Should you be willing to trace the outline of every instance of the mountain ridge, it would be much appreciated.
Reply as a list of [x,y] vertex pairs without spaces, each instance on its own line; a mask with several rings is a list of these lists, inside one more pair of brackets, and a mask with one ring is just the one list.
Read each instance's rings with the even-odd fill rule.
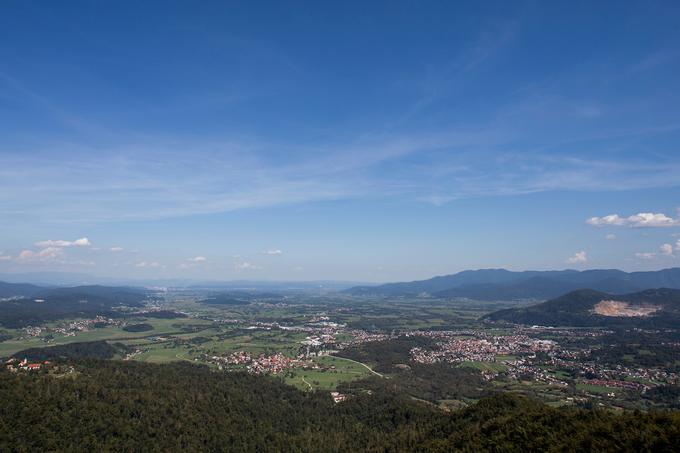
[[669,268],[656,271],[645,271],[627,272],[615,269],[608,269],[537,271],[511,271],[503,269],[484,269],[463,271],[455,274],[434,277],[426,280],[392,283],[374,286],[357,286],[342,292],[351,295],[399,296],[412,297],[425,295],[438,298],[463,298],[483,300],[513,300],[517,299],[542,300],[549,299],[577,289],[588,288],[616,294],[630,293],[647,289],[665,287],[680,290],[680,268]]
[[661,328],[677,327],[680,323],[680,289],[656,288],[627,294],[617,295],[590,289],[580,289],[535,305],[501,310],[482,316],[483,320],[495,322],[507,322],[515,324],[581,327],[616,327]]

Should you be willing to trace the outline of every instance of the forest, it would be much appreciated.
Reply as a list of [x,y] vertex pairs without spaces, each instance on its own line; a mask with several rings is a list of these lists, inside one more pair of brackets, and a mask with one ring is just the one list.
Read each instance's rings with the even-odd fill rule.
[[232,373],[216,373],[203,366],[181,363],[160,365],[117,361],[85,360],[54,364],[37,372],[0,372],[0,451],[38,451],[407,451],[674,451],[680,440],[680,414],[665,411],[616,413],[599,409],[553,408],[536,401],[510,394],[494,395],[480,400],[461,410],[446,412],[393,391],[387,385],[351,395],[345,402],[336,404],[324,392],[301,392],[271,377]]

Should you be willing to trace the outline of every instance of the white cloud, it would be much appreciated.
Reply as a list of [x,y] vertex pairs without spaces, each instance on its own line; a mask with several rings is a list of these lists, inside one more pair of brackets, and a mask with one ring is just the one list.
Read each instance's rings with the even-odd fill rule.
[[118,246],[115,246],[108,249],[112,252],[120,252],[124,250],[123,248]]
[[680,239],[676,241],[675,245],[675,249],[676,251],[680,251]]
[[13,258],[12,257],[8,255],[4,255],[1,251],[0,253],[0,261],[9,261]]
[[635,252],[635,257],[639,259],[650,260],[655,258],[656,257],[656,253],[652,252],[637,252],[636,254]]
[[605,239],[608,240],[614,240],[616,239],[616,235],[611,233],[606,235],[605,234]]
[[19,261],[48,261],[53,260],[59,257],[63,254],[62,248],[56,247],[47,247],[37,252],[29,250],[22,250],[18,256]]
[[267,255],[274,256],[283,254],[282,250],[278,249],[270,249],[272,250],[267,250],[262,252],[262,254]]
[[670,243],[666,243],[661,245],[659,250],[662,255],[671,256],[673,255],[673,247]]
[[665,227],[680,226],[680,219],[674,219],[662,213],[648,213],[639,213],[626,218],[622,217],[617,214],[612,214],[601,217],[592,217],[586,220],[587,224],[598,227],[607,226],[627,226],[633,228],[648,228]]
[[631,227],[663,227],[676,226],[680,225],[680,220],[669,217],[661,213],[640,213],[630,217],[627,219]]
[[185,263],[180,263],[177,267],[180,269],[187,269],[194,268],[198,266],[207,261],[207,258],[203,256],[197,256],[195,257],[187,258]]
[[616,214],[612,214],[602,217],[592,217],[586,220],[586,223],[595,226],[620,225],[624,225],[627,219],[622,218]]
[[572,256],[567,259],[566,262],[571,264],[582,263],[586,262],[588,260],[586,251],[580,251],[578,252],[577,252]]
[[92,245],[87,237],[83,237],[73,241],[61,240],[47,240],[34,243],[38,247],[44,248],[51,247],[61,247],[59,248],[68,247],[86,247]]
[[235,264],[235,269],[240,270],[260,270],[263,268],[262,267],[249,262],[243,261]]
[[135,267],[142,268],[157,268],[161,267],[161,264],[157,262],[151,262],[143,261],[135,264]]

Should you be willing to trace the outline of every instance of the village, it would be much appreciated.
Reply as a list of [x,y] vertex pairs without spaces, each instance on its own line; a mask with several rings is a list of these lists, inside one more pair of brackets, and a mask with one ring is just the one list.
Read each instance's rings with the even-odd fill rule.
[[[568,349],[561,347],[558,341],[532,338],[527,334],[534,334],[543,330],[536,327],[528,329],[520,326],[512,335],[494,336],[479,330],[440,332],[441,331],[415,332],[407,334],[427,337],[439,340],[432,349],[417,347],[411,348],[411,360],[417,363],[427,364],[442,363],[458,364],[483,362],[501,364],[497,369],[484,369],[483,374],[486,379],[493,379],[501,376],[513,380],[532,380],[562,387],[567,387],[572,380],[587,385],[638,391],[644,391],[654,385],[676,385],[679,381],[678,374],[661,368],[627,367],[623,365],[610,366],[588,359],[591,350]],[[606,331],[572,331],[567,329],[551,330],[552,335],[572,338],[576,336],[598,337],[606,334]],[[562,370],[558,374],[553,370]]]

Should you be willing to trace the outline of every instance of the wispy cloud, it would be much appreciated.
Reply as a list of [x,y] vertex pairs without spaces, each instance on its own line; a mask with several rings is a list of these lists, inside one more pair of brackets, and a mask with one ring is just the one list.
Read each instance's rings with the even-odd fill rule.
[[189,269],[196,268],[204,264],[208,261],[206,257],[202,256],[191,257],[186,259],[185,262],[180,263],[176,268],[187,270],[185,269]]
[[63,255],[63,248],[49,246],[39,251],[34,251],[26,249],[21,251],[18,256],[17,259],[22,262],[39,261],[45,262],[46,261],[52,261],[59,258]]
[[134,264],[135,267],[140,268],[160,268],[164,266],[158,262],[154,261],[149,262],[147,261],[142,261]]
[[35,243],[36,246],[45,248],[48,247],[58,247],[62,248],[67,247],[88,247],[92,245],[87,237],[83,237],[72,241],[62,240],[48,240],[40,241]]
[[656,253],[652,252],[636,252],[634,255],[636,258],[644,260],[651,260],[657,257]]
[[237,270],[259,270],[263,269],[262,267],[253,263],[245,261],[241,261],[236,263],[235,262],[234,268]]
[[297,148],[294,158],[281,165],[267,157],[268,145],[209,144],[200,142],[141,144],[100,152],[76,151],[23,154],[0,153],[0,211],[5,218],[32,220],[36,213],[60,222],[82,222],[160,218],[233,211],[242,209],[329,200],[390,198],[419,200],[439,205],[463,198],[513,195],[558,190],[621,190],[677,185],[680,163],[666,160],[637,162],[494,150],[503,146],[503,138],[481,132],[403,137],[377,136],[346,144],[326,145],[316,153],[308,145]]
[[637,63],[633,65],[632,70],[634,72],[640,72],[649,70],[675,61],[680,59],[680,50],[676,49],[661,49],[651,53]]

